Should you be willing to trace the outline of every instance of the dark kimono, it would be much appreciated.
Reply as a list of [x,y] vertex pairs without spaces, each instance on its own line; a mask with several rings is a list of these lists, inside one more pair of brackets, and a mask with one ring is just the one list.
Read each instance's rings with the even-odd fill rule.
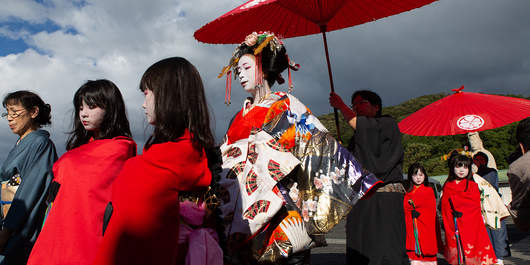
[[372,265],[387,264],[410,264],[405,250],[406,240],[406,228],[403,208],[404,190],[401,184],[403,180],[402,164],[404,155],[399,128],[395,120],[390,116],[385,115],[368,119],[363,116],[357,117],[357,124],[355,134],[348,148],[367,170],[373,173],[379,180],[384,182],[385,186],[377,190],[374,195],[367,199],[359,201],[348,215],[347,220],[347,264],[368,264]]
[[10,152],[7,159],[1,168],[0,175],[2,181],[6,181],[18,172],[21,178],[21,182],[16,193],[9,211],[6,217],[3,221],[3,226],[13,230],[6,247],[5,256],[0,255],[0,264],[26,264],[27,260],[41,228],[46,208],[45,200],[48,188],[53,178],[53,174],[52,170],[53,164],[57,159],[56,149],[53,143],[49,138],[49,133],[44,130],[37,130],[24,137]]

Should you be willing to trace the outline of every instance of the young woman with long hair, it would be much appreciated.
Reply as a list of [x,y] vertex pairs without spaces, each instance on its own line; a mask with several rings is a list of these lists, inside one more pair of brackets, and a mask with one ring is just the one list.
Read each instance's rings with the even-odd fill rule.
[[[190,220],[180,217],[183,211],[180,196],[184,191],[201,193],[210,184],[212,176],[208,166],[207,153],[215,147],[210,128],[210,116],[201,78],[196,68],[184,58],[174,57],[159,61],[148,68],[141,79],[140,89],[145,95],[144,108],[148,123],[154,127],[152,133],[146,143],[142,154],[127,161],[122,171],[115,182],[112,195],[112,206],[113,212],[94,264],[172,264],[184,262],[185,254],[178,254],[188,245],[179,243],[179,234],[181,230],[181,222]],[[199,197],[197,207],[187,205],[198,213],[197,221],[201,222],[205,212]],[[218,245],[209,233],[204,233],[204,238],[214,247]],[[204,258],[203,263],[211,249],[194,255],[195,258]],[[213,255],[218,264],[222,261],[221,249]],[[202,224],[193,223],[198,226]]]
[[136,145],[131,136],[123,98],[117,86],[109,80],[103,80],[88,81],[79,88],[73,97],[73,106],[72,129],[66,146],[67,152],[53,165],[54,177],[48,197],[49,209],[42,231],[31,254],[28,264],[92,264],[102,238],[104,209],[111,198],[111,187],[122,168],[126,160],[136,154]]

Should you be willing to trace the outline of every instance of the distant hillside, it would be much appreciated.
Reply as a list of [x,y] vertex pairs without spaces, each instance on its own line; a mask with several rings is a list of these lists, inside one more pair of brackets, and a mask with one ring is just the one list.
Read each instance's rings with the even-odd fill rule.
[[[429,175],[444,175],[448,174],[447,162],[441,160],[441,157],[456,148],[461,148],[468,143],[466,134],[451,136],[443,136],[421,137],[402,134],[402,142],[405,154],[404,167],[404,173],[406,173],[410,164],[417,162],[421,162],[425,167]],[[496,159],[498,169],[507,169],[508,165],[506,158],[517,146],[515,139],[515,132],[518,122],[498,128],[480,132],[480,136],[486,149],[490,151]],[[450,95],[450,93],[440,93],[437,94],[421,96],[417,98],[411,99],[396,106],[383,107],[382,113],[391,115],[399,122],[418,110],[446,96]],[[339,112],[341,136],[344,147],[348,145],[347,144],[354,133],[353,129],[347,124]],[[336,127],[333,113],[317,117],[336,139]],[[530,99],[521,95],[503,95],[518,98]]]

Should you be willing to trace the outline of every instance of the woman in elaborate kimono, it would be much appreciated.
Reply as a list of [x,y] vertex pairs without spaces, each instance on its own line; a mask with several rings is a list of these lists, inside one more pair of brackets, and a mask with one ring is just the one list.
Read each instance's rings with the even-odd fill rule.
[[74,111],[72,123],[72,130],[66,146],[67,151],[53,166],[54,177],[49,194],[48,200],[50,204],[46,219],[40,235],[32,251],[28,264],[92,264],[103,235],[103,219],[106,206],[111,199],[111,186],[127,159],[136,154],[136,144],[132,139],[123,98],[117,86],[109,80],[103,80],[88,81],[79,88],[73,98]]
[[406,228],[406,251],[412,265],[428,264],[437,265],[437,253],[443,251],[443,246],[436,209],[436,200],[433,189],[429,186],[429,182],[427,174],[423,166],[419,163],[414,163],[409,166],[407,184],[407,191],[404,196],[404,205]]
[[46,208],[46,194],[53,178],[52,167],[57,158],[56,150],[48,132],[44,130],[39,130],[42,126],[51,124],[51,108],[49,104],[45,104],[39,96],[29,91],[18,91],[6,95],[3,101],[3,106],[8,111],[1,116],[8,120],[11,130],[20,137],[15,146],[10,152],[0,171],[1,180],[12,186],[18,186],[10,208],[4,219],[0,236],[0,264],[26,264],[28,257],[40,231]]
[[299,66],[289,60],[283,43],[270,32],[258,33],[254,32],[237,48],[229,64],[220,75],[228,74],[227,81],[231,80],[231,67],[238,76],[243,89],[252,95],[252,100],[246,100],[242,109],[235,115],[221,147],[224,169],[219,184],[218,195],[227,242],[225,257],[232,263],[248,264],[257,262],[308,263],[309,248],[324,244],[325,240],[322,235],[331,230],[351,209],[353,204],[365,195],[377,181],[374,175],[363,171],[362,167],[348,151],[335,140],[313,114],[297,99],[288,93],[271,91],[271,87],[277,80],[280,84],[284,81],[280,74],[287,68],[296,70]]
[[[200,229],[205,218],[204,201],[187,200],[180,204],[180,196],[183,191],[193,192],[205,189],[211,184],[212,175],[209,169],[206,151],[213,150],[214,141],[211,133],[209,111],[201,78],[195,67],[185,59],[178,56],[162,60],[149,67],[141,79],[140,88],[146,97],[143,105],[149,124],[154,125],[154,130],[144,146],[143,154],[127,160],[112,189],[112,202],[113,212],[95,260],[94,264],[183,264],[189,248],[193,254],[189,257],[199,260],[192,264],[222,264],[222,252],[215,238],[215,230]],[[181,224],[186,224],[196,230],[192,231],[186,230],[190,243],[180,242]],[[197,245],[204,246],[197,252]],[[201,242],[195,241],[191,239],[201,239]],[[180,218],[185,215],[190,218]]]
[[479,265],[495,264],[497,260],[488,236],[481,213],[480,196],[480,192],[477,184],[473,181],[471,169],[472,162],[466,155],[457,155],[452,157],[449,163],[450,169],[448,177],[444,185],[441,206],[442,213],[445,230],[445,243],[444,256],[448,263],[455,265],[456,264]]

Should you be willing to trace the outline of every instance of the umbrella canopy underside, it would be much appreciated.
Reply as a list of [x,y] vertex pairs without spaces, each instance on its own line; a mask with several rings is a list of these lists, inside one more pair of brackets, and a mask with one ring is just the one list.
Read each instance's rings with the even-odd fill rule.
[[[205,43],[228,44],[234,44],[241,43],[247,35],[254,31],[270,31],[280,38],[287,38],[303,36],[321,33],[320,25],[327,25],[327,32],[362,24],[417,8],[431,3],[437,0],[314,0],[254,0],[246,3],[236,8],[215,20],[205,25],[195,32],[194,37],[198,40]],[[226,29],[230,29],[230,34],[226,34]]]

